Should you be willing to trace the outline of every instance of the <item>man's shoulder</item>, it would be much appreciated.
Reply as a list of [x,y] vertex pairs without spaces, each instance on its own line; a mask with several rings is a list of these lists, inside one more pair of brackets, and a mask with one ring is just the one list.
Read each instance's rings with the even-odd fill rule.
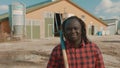
[[52,53],[56,55],[57,55],[61,54],[61,50],[62,51],[59,43],[58,45],[53,48]]
[[90,42],[86,45],[96,46],[97,44],[93,42]]
[[54,49],[55,50],[60,50],[61,49],[60,44],[59,44],[55,46]]
[[86,45],[91,47],[94,48],[98,47],[96,43],[92,42],[90,42]]

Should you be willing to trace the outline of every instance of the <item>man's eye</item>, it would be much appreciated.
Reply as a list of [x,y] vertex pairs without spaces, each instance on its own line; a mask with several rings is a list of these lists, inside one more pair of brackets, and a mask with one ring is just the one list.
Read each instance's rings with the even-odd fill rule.
[[67,30],[71,30],[71,28],[67,28]]
[[74,27],[75,30],[78,30],[80,28]]

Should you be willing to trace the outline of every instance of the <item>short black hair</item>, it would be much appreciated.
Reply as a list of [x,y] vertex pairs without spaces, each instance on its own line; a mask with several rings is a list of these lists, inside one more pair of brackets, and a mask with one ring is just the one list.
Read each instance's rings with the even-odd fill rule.
[[79,17],[75,16],[72,16],[68,18],[63,21],[62,26],[63,34],[65,30],[65,27],[66,23],[72,21],[72,20],[76,20],[80,23],[81,27],[81,32],[82,30],[81,34],[81,38],[85,43],[86,45],[89,41],[86,34],[87,33],[86,30],[86,26],[83,20],[82,21]]

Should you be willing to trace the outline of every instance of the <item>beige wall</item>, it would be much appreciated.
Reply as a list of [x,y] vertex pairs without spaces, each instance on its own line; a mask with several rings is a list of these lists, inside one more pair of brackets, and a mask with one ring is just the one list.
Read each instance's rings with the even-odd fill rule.
[[[92,17],[88,14],[87,14],[83,11],[82,11],[76,7],[66,1],[63,0],[63,1],[58,2],[48,6],[40,9],[38,10],[36,10],[27,14],[26,15],[27,19],[38,19],[43,21],[41,24],[40,22],[41,27],[40,25],[41,29],[40,27],[41,31],[40,29],[41,33],[41,37],[45,35],[44,27],[45,29],[44,25],[44,13],[47,12],[60,13],[64,13],[65,10],[68,14],[73,14],[79,17],[81,17],[83,14],[85,17],[85,22],[88,28],[88,25],[92,24],[98,27],[99,31],[101,27],[105,28],[106,26],[101,23],[99,23],[101,22],[97,20]],[[90,23],[91,22],[93,23]]]

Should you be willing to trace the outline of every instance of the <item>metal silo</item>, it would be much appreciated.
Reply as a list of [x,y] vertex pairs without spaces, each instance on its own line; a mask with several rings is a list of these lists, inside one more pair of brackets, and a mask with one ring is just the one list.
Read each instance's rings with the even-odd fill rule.
[[9,7],[9,11],[10,9],[9,14],[9,16],[11,28],[12,29],[11,33],[14,37],[18,37],[23,38],[24,34],[24,30],[25,18],[25,12],[26,12],[24,4],[23,4],[19,2],[16,2],[12,3]]

